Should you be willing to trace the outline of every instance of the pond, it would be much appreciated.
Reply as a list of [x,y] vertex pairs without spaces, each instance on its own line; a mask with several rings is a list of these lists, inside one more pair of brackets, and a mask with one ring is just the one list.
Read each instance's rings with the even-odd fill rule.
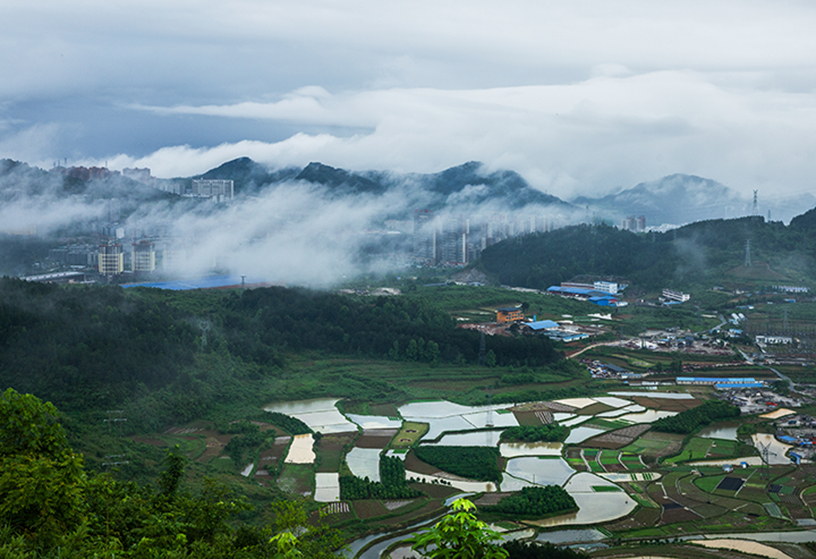
[[572,529],[570,530],[560,530],[544,532],[540,533],[535,539],[538,541],[547,542],[558,545],[562,544],[601,541],[607,538],[606,534],[596,529]]
[[295,417],[306,423],[312,430],[324,433],[331,433],[357,431],[357,425],[351,422],[343,416],[335,406],[338,399],[334,398],[320,398],[315,399],[286,402],[278,402],[265,406],[264,410],[270,412],[277,412]]
[[707,426],[696,435],[697,437],[706,438],[711,438],[737,441],[737,429],[740,423],[732,422],[720,422]]

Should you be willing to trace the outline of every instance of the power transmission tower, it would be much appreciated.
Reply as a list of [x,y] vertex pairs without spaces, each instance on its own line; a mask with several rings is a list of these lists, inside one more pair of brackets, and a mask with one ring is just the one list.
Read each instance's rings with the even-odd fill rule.
[[480,343],[478,361],[478,365],[485,365],[486,349],[486,341],[484,331],[480,331]]
[[751,267],[752,265],[750,250],[750,239],[746,239],[745,256],[745,261],[744,266],[747,267]]
[[[494,427],[493,412],[492,408],[488,408],[487,412],[486,423],[486,427]],[[488,406],[490,406],[491,399],[491,395],[489,392],[487,395]]]
[[776,456],[776,453],[769,451],[769,444],[764,444],[758,441],[757,442],[759,447],[762,460],[761,471],[761,478],[766,479],[770,479],[769,462],[769,456],[771,455]]
[[753,216],[757,216],[759,215],[758,210],[758,200],[757,198],[758,190],[754,190],[753,193],[753,203],[752,214]]

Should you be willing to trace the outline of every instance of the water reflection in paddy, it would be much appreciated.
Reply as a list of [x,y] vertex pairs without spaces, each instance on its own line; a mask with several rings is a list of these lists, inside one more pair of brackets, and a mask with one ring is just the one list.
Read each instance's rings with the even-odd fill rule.
[[586,416],[579,416],[560,422],[560,425],[567,426],[571,426],[579,424],[587,421],[593,417],[588,415]]
[[[509,474],[516,478],[540,485],[563,485],[575,472],[571,466],[564,460],[560,458],[526,457],[519,457],[508,460],[505,470]],[[503,483],[502,489],[505,490]]]
[[331,502],[340,500],[339,473],[315,473],[315,491],[314,500],[318,502]]
[[402,421],[398,419],[390,419],[384,416],[361,415],[355,414],[346,414],[350,420],[365,429],[399,429],[402,425]]
[[499,448],[501,456],[508,458],[523,456],[560,456],[563,447],[562,443],[547,442],[527,443],[513,442],[515,443],[504,443],[500,444]]
[[603,433],[605,430],[587,427],[578,427],[572,429],[565,442],[567,444],[577,444],[596,435]]
[[371,481],[380,482],[380,477],[379,465],[381,449],[374,449],[354,447],[346,456],[346,462],[353,475],[363,479],[367,476]]
[[636,424],[641,423],[651,423],[661,418],[677,415],[678,412],[654,410],[650,409],[640,413],[633,413],[621,416],[618,419]]
[[564,487],[571,494],[579,507],[578,512],[531,522],[533,524],[543,527],[565,525],[576,525],[591,524],[609,521],[631,513],[638,503],[623,491],[608,491],[596,492],[592,490],[593,486],[618,486],[591,473],[578,473],[573,476]]
[[496,446],[499,442],[500,436],[502,431],[497,430],[491,431],[478,431],[466,433],[447,434],[442,437],[438,443],[426,443],[432,446]]

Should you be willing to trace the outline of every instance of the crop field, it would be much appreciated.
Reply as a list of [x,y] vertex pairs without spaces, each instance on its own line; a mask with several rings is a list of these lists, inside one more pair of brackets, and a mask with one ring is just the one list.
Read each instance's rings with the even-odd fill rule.
[[632,443],[621,449],[623,452],[642,455],[654,459],[658,457],[671,455],[679,451],[682,445],[683,439],[683,435],[675,435],[663,433],[657,433],[647,432]]
[[314,469],[312,464],[284,464],[283,468],[277,482],[280,489],[291,494],[304,496],[313,494],[314,488]]
[[317,472],[339,472],[344,455],[344,447],[353,443],[357,433],[339,433],[325,435],[316,443],[314,449],[317,456]]

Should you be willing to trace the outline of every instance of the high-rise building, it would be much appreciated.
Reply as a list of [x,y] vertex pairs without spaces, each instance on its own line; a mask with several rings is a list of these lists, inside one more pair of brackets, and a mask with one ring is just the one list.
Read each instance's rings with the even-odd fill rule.
[[438,257],[438,232],[433,217],[433,210],[415,210],[414,215],[413,254],[415,260],[422,263],[433,265],[437,263]]
[[99,245],[98,269],[100,274],[108,276],[120,274],[124,271],[124,258],[123,249],[121,244],[109,244]]
[[154,244],[150,241],[146,240],[142,240],[133,244],[133,249],[132,268],[133,272],[153,272],[156,267],[156,257]]
[[234,197],[234,180],[202,179],[192,180],[192,188],[191,195],[194,197],[214,199],[219,202],[231,202]]

